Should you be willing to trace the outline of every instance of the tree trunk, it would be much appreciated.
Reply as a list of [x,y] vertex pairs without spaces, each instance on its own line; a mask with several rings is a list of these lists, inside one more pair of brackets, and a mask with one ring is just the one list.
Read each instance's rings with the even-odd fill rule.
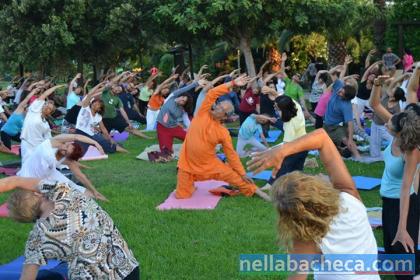
[[379,51],[378,56],[379,54],[380,56],[384,46],[384,39],[386,28],[386,17],[384,16],[385,12],[386,6],[385,0],[374,0],[375,5],[380,11],[378,19],[375,20],[373,25],[374,43],[376,47]]
[[329,40],[328,43],[328,63],[330,67],[333,67],[337,65],[342,65],[344,62],[347,51],[346,50],[346,46],[345,41],[341,40],[335,41]]
[[239,47],[244,56],[248,74],[251,78],[252,77],[256,76],[255,65],[254,60],[252,55],[252,51],[250,45],[250,39],[243,36],[241,36],[240,39],[239,43]]
[[24,67],[22,63],[19,63],[19,71],[20,77],[23,77],[24,75]]
[[93,79],[92,77],[92,79],[93,85],[97,85],[98,83],[97,68],[95,64],[92,64]]
[[192,48],[191,43],[188,43],[189,60],[189,65],[190,69],[191,79],[194,80],[195,78],[194,76],[193,63]]
[[77,73],[81,73],[83,76],[83,60],[81,56],[79,56],[77,60]]

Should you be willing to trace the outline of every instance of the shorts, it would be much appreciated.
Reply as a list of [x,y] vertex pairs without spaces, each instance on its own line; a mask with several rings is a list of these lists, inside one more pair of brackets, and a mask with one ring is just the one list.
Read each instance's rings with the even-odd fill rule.
[[324,125],[324,128],[327,133],[331,139],[337,147],[341,147],[344,139],[348,138],[348,131],[347,126],[333,125]]

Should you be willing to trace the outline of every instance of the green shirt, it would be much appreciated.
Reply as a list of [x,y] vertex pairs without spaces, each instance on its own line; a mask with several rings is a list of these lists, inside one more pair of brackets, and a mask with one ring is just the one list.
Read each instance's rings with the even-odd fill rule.
[[285,95],[288,96],[294,100],[298,102],[301,97],[304,97],[304,93],[302,87],[299,85],[293,82],[290,78],[286,77],[283,79],[286,85],[285,90]]
[[139,100],[146,102],[149,101],[150,98],[153,93],[153,91],[146,86],[144,86],[141,90],[139,96]]
[[115,118],[117,115],[117,109],[123,108],[123,104],[119,98],[119,97],[112,94],[109,90],[105,90],[102,95],[102,100],[104,103],[104,113],[103,118]]

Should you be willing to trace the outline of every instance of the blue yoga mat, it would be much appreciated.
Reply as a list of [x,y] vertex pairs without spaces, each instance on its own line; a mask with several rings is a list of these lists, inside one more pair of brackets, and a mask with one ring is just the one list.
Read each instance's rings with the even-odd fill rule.
[[382,179],[369,177],[361,176],[354,176],[352,177],[355,183],[357,189],[362,190],[371,190],[376,187],[380,185]]
[[248,172],[247,175],[247,176],[252,178],[255,179],[263,180],[268,181],[271,176],[272,172],[271,170],[266,170],[264,171],[263,171],[255,175],[252,175],[252,172]]
[[[267,142],[269,143],[273,143],[277,141],[282,133],[282,131],[280,130],[270,130],[268,133],[268,137],[266,137]],[[260,136],[257,131],[255,136],[258,141],[261,141]]]
[[[15,280],[19,280],[21,274],[24,261],[24,258],[25,257],[21,256],[9,263],[2,265],[0,265],[0,279]],[[40,267],[40,273],[42,269],[43,270],[48,270],[52,271],[57,272],[64,276],[67,276],[67,265],[64,263],[59,264],[61,263],[59,261],[53,260],[49,260],[47,265],[43,266]]]

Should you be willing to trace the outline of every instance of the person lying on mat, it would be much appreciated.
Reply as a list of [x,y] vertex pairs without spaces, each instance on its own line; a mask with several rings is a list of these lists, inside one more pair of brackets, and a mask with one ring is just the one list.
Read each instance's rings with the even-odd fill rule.
[[[361,200],[355,184],[334,144],[326,132],[322,128],[288,143],[274,147],[266,151],[253,154],[252,158],[247,164],[249,169],[256,173],[260,172],[268,168],[273,168],[273,176],[279,170],[287,157],[294,154],[315,149],[319,150],[321,159],[328,173],[331,183],[319,176],[307,175],[299,171],[292,172],[281,177],[274,182],[272,190],[273,201],[279,215],[278,232],[283,243],[290,247],[289,254],[371,254],[376,255],[378,251],[376,241],[366,213],[366,209]],[[318,275],[314,271],[316,279],[380,279],[378,275]],[[296,275],[288,279],[307,279],[307,275]]]
[[[246,118],[246,119],[242,124],[239,131],[237,144],[236,151],[240,158],[246,157],[249,155],[249,151],[244,150],[246,145],[250,145],[252,146],[251,150],[256,151],[262,151],[266,150],[269,146],[265,137],[263,131],[262,125],[276,122],[276,118],[264,115],[252,114]],[[263,144],[260,141],[256,139],[255,134],[258,133]]]
[[57,180],[66,183],[71,187],[83,193],[85,189],[67,178],[60,172],[56,168],[63,164],[67,165],[78,180],[89,190],[85,193],[101,200],[107,200],[101,193],[99,193],[87,177],[81,172],[80,168],[84,166],[77,161],[83,156],[81,145],[73,142],[80,142],[95,146],[104,155],[104,151],[98,142],[85,136],[73,134],[62,134],[46,140],[38,146],[35,150],[23,164],[17,175],[24,177],[33,177],[43,179]]
[[68,184],[34,178],[25,178],[14,176],[5,178],[0,180],[0,193],[14,190],[8,200],[9,216],[16,221],[24,223],[35,223],[26,243],[24,265],[20,280],[36,279],[39,267],[46,264],[49,259],[64,261],[68,263],[68,279],[98,279],[139,280],[139,264],[111,218],[93,199],[71,188]]
[[[230,92],[231,89],[236,86],[245,86],[250,80],[246,75],[242,75],[234,80],[209,90],[197,114],[193,119],[189,128],[183,145],[180,153],[180,157],[178,163],[178,169],[176,193],[176,198],[181,199],[188,198],[192,196],[195,190],[193,185],[195,181],[199,181],[212,179],[224,181],[238,188],[246,196],[258,195],[264,199],[269,200],[268,195],[258,189],[251,179],[247,177],[239,158],[234,149],[232,144],[232,140],[226,127],[223,126],[223,122],[232,114],[234,109],[232,103],[228,101],[220,102],[212,108],[217,99],[221,96]],[[228,164],[223,163],[216,155],[216,145],[221,144],[228,160]]]

